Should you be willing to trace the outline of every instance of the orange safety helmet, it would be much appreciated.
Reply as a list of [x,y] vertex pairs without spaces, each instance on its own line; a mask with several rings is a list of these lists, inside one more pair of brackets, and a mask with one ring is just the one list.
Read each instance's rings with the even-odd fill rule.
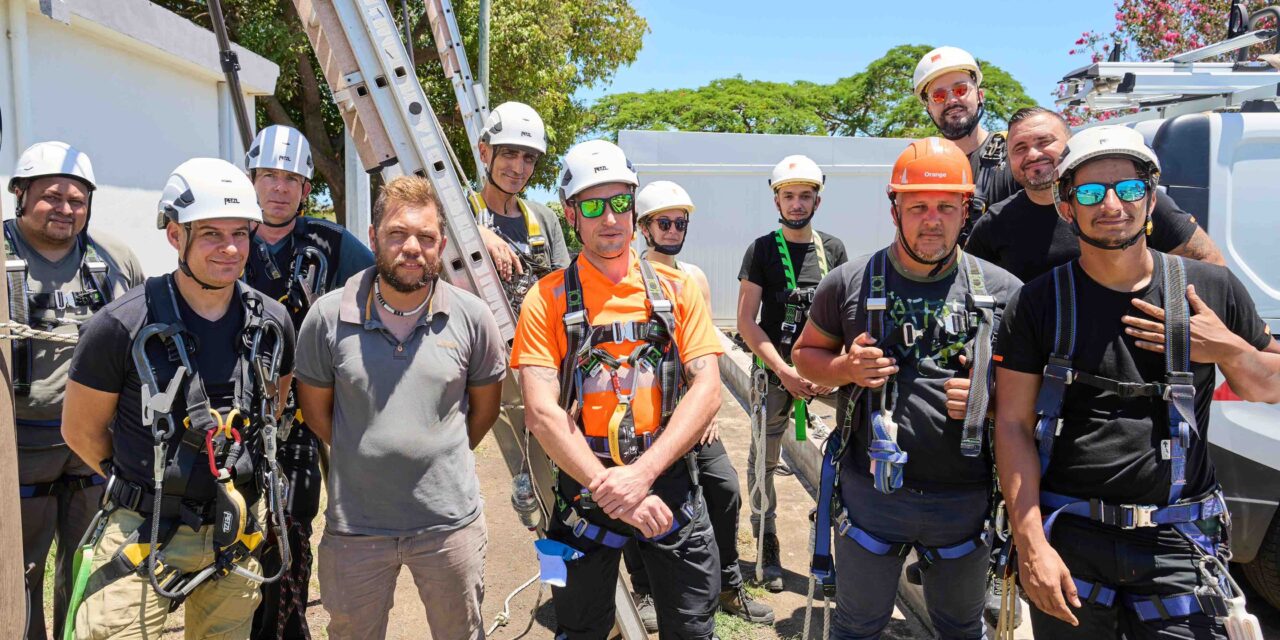
[[887,189],[890,198],[894,199],[894,194],[905,192],[936,191],[955,192],[971,196],[976,190],[970,162],[967,156],[955,143],[940,137],[930,137],[913,141],[900,155],[894,165],[890,182]]

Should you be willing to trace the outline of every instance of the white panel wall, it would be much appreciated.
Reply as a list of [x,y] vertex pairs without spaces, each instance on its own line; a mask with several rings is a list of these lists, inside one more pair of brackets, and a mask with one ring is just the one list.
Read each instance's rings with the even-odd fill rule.
[[697,207],[681,257],[704,268],[712,287],[713,315],[718,326],[734,326],[739,269],[746,249],[754,239],[779,227],[778,216],[767,181],[774,165],[786,155],[803,154],[815,160],[828,176],[814,224],[816,228],[842,239],[851,258],[886,246],[894,235],[885,189],[893,162],[909,141],[896,139],[701,133],[621,131],[618,141],[638,170],[642,186],[656,180],[671,180],[686,188]]
[[[145,47],[122,48],[102,30],[77,17],[70,26],[42,16],[31,2],[25,19],[28,66],[27,94],[14,96],[15,72],[11,57],[12,42],[0,43],[0,92],[4,113],[4,147],[0,154],[0,186],[7,184],[21,147],[36,141],[55,139],[67,142],[88,153],[100,187],[94,196],[91,229],[118,235],[132,247],[149,276],[174,269],[176,253],[155,226],[156,205],[167,176],[178,164],[192,157],[244,157],[233,120],[219,110],[231,110],[228,99],[219,100],[219,76],[209,73],[193,73],[190,65],[161,52],[145,53]],[[20,103],[26,103],[31,120],[25,130],[17,131],[11,114]],[[0,197],[5,218],[13,216],[15,198],[6,191]],[[8,5],[22,0],[0,0],[0,20],[10,29]]]

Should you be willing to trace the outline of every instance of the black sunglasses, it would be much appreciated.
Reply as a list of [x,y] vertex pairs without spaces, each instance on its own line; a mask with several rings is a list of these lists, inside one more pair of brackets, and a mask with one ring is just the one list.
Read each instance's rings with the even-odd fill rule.
[[661,231],[665,232],[670,230],[673,225],[678,232],[685,232],[688,226],[688,220],[684,219],[680,219],[672,220],[664,218],[660,218],[655,221]]

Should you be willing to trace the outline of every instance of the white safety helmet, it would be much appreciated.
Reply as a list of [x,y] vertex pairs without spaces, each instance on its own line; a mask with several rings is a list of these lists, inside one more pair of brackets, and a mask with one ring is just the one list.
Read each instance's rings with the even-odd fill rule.
[[65,142],[55,141],[47,141],[33,144],[20,155],[7,189],[14,194],[29,181],[39,177],[62,176],[76,179],[86,184],[90,192],[96,189],[96,183],[91,162],[88,156]]
[[602,184],[618,182],[638,187],[638,175],[620,147],[606,140],[590,140],[578,144],[569,149],[564,158],[559,190],[561,200],[566,202],[587,189]]
[[1132,159],[1138,167],[1140,172],[1145,172],[1152,182],[1158,182],[1160,167],[1159,160],[1154,151],[1147,146],[1141,133],[1128,127],[1117,125],[1102,125],[1086,129],[1075,134],[1067,141],[1057,168],[1058,180],[1062,179],[1087,161],[1103,157],[1126,157]]
[[210,219],[237,218],[262,223],[262,216],[253,185],[243,171],[225,160],[213,158],[193,158],[179,165],[168,178],[158,204],[157,228],[164,229],[169,220],[185,225],[196,221]]
[[982,72],[975,58],[965,50],[956,47],[945,46],[934,49],[924,55],[918,63],[913,75],[913,86],[916,97],[927,104],[927,97],[925,93],[930,83],[939,76],[952,71],[966,71],[972,74],[976,85],[981,87],[983,78]]
[[308,180],[312,180],[314,168],[309,142],[301,132],[294,128],[282,125],[270,125],[257,133],[246,155],[246,168],[251,174],[254,169],[274,169],[288,171],[302,176]]
[[792,155],[784,158],[773,168],[769,182],[771,188],[775,193],[784,186],[797,183],[810,185],[821,191],[825,181],[825,176],[820,167],[811,159],[803,155]]
[[695,207],[687,191],[677,183],[669,181],[656,181],[647,185],[638,192],[636,199],[636,209],[639,222],[643,223],[647,218],[659,212],[672,209],[684,209],[689,216],[694,212]]
[[541,154],[545,154],[547,149],[547,138],[545,125],[538,113],[529,105],[518,102],[505,102],[492,109],[480,134],[480,141],[493,147],[502,146],[515,146],[534,150]]

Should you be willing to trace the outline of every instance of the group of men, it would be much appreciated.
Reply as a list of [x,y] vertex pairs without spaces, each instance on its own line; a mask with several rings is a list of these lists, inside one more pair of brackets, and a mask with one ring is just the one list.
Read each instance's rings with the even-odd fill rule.
[[[775,614],[746,590],[736,551],[741,489],[716,426],[722,346],[709,314],[710,286],[701,269],[679,259],[696,206],[680,184],[641,181],[622,149],[601,139],[576,144],[563,158],[558,195],[582,249],[572,260],[555,214],[520,197],[547,148],[545,125],[528,105],[507,102],[493,109],[482,133],[483,187],[471,200],[486,245],[520,317],[510,353],[486,304],[439,278],[447,236],[439,198],[428,180],[407,175],[384,184],[372,209],[367,248],[341,227],[299,215],[313,176],[307,140],[288,126],[261,131],[242,166],[196,158],[173,170],[159,202],[157,224],[178,254],[176,270],[147,280],[127,247],[87,228],[95,182],[88,156],[63,143],[41,143],[24,152],[10,186],[19,201],[16,219],[4,225],[16,319],[34,331],[14,345],[26,562],[39,567],[58,538],[54,632],[84,639],[158,636],[169,612],[185,603],[187,638],[309,638],[305,617],[322,459],[328,451],[326,525],[316,553],[331,638],[385,637],[398,572],[410,568],[434,638],[481,638],[487,534],[472,452],[496,421],[507,368],[518,370],[527,430],[553,462],[553,499],[539,553],[552,575],[557,638],[598,640],[611,633],[620,556],[625,559],[645,624],[664,638],[711,639],[717,609],[767,625]],[[792,415],[803,429],[810,400],[836,393],[838,424],[828,440],[814,528],[813,573],[837,604],[832,638],[878,638],[890,617],[904,558],[914,549],[932,624],[943,638],[982,638],[993,546],[1003,565],[1014,547],[1037,638],[1222,636],[1230,579],[1222,573],[1226,514],[1205,442],[1215,365],[1242,399],[1280,402],[1280,350],[1203,230],[1158,189],[1159,161],[1135,131],[1101,126],[1073,135],[1058,114],[1034,107],[1013,114],[1007,134],[984,131],[982,73],[971,54],[944,46],[919,61],[914,88],[943,137],[912,141],[895,163],[887,192],[896,238],[883,250],[850,260],[840,240],[813,228],[826,176],[811,158],[789,155],[769,178],[780,226],[747,247],[739,276],[738,331],[754,355],[759,388],[746,472],[759,579],[771,592],[783,590],[774,477]],[[38,605],[28,638],[46,637]],[[997,503],[1008,513],[1009,533],[994,523]],[[43,593],[37,569],[28,580],[36,603]],[[630,248],[638,230],[648,250]]]

